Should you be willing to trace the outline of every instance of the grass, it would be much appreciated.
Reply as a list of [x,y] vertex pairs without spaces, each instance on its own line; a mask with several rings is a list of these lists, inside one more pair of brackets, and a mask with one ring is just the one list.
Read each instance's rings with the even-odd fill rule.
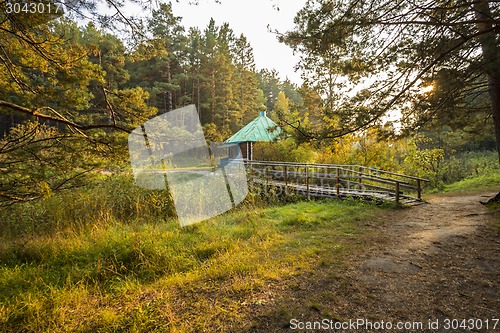
[[[104,186],[92,197],[86,198],[87,192],[68,194],[68,204],[60,198],[16,209],[17,215],[7,214],[1,219],[0,248],[0,332],[117,332],[177,332],[228,331],[251,326],[248,308],[270,302],[269,286],[279,286],[297,274],[315,270],[318,265],[341,265],[345,256],[352,250],[358,236],[365,231],[364,222],[383,208],[364,203],[331,201],[301,202],[275,207],[259,207],[247,204],[231,212],[194,226],[180,229],[175,221],[167,216],[143,215],[126,205],[136,205],[134,197],[119,203],[108,199],[107,205],[94,203],[92,199],[107,200],[100,192],[110,193]],[[134,193],[138,199],[145,200],[144,193]],[[119,188],[114,193],[127,194]],[[153,195],[155,206],[159,199]]]
[[492,174],[467,178],[455,183],[450,184],[445,186],[444,192],[472,192],[494,190],[498,190],[500,187],[500,174],[496,173]]
[[[93,187],[0,211],[0,332],[187,332],[252,330],[254,309],[273,302],[273,291],[286,284],[293,288],[296,278],[325,267],[335,280],[335,267],[343,266],[349,254],[362,248],[367,229],[364,225],[386,207],[352,201],[319,201],[299,202],[271,207],[259,204],[261,199],[255,197],[237,209],[208,221],[181,229],[173,218],[173,210],[163,192],[137,190],[129,178],[109,178]],[[499,188],[500,176],[493,175],[467,179],[447,187],[446,192],[471,191]],[[326,294],[313,299],[311,309],[321,313],[321,301]],[[283,316],[289,318],[290,309],[281,303]]]

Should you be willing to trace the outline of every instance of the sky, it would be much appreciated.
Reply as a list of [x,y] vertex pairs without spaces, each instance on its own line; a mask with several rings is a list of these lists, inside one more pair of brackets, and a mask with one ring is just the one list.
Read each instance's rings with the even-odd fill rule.
[[[296,14],[305,4],[306,0],[222,0],[220,5],[214,0],[199,0],[199,5],[189,5],[189,0],[180,0],[180,2],[172,1],[173,13],[183,18],[182,23],[186,28],[197,27],[203,31],[213,17],[218,27],[226,21],[238,37],[242,32],[247,38],[254,51],[255,62],[257,69],[276,69],[282,79],[289,78],[293,83],[301,84],[300,73],[294,71],[294,66],[299,62],[299,57],[293,54],[292,48],[278,42],[276,34],[269,32],[269,28],[273,31],[285,32],[294,28],[293,20]],[[279,10],[275,9],[277,4]]]

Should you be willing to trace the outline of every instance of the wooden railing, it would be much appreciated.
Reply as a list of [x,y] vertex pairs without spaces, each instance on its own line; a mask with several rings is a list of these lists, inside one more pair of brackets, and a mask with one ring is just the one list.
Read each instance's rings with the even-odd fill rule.
[[283,193],[294,192],[310,197],[344,197],[348,196],[374,199],[384,201],[390,200],[396,203],[422,201],[422,187],[428,180],[420,178],[358,165],[346,165],[314,164],[267,161],[245,161],[250,182],[262,186],[266,191],[270,187],[281,189]]

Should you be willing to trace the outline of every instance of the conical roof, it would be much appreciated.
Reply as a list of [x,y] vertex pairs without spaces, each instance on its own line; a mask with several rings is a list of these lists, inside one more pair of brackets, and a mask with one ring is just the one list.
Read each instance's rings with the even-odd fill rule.
[[239,131],[224,142],[229,143],[252,142],[268,142],[275,141],[276,139],[282,132],[281,128],[277,124],[267,117],[265,111],[261,111],[259,116],[249,123]]

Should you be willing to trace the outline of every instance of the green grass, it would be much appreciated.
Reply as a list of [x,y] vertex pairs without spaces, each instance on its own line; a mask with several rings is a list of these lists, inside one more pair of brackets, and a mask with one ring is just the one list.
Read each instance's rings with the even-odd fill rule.
[[[358,202],[318,201],[314,202],[300,202],[279,207],[260,208],[248,205],[208,221],[181,230],[172,219],[117,218],[112,214],[104,219],[98,218],[77,225],[60,221],[37,233],[36,222],[27,225],[29,230],[20,230],[17,237],[11,232],[1,234],[0,244],[0,332],[113,332],[120,331],[143,332],[163,332],[226,331],[248,325],[249,319],[244,309],[266,303],[266,290],[273,285],[279,285],[300,272],[311,271],[323,264],[341,264],[344,257],[352,249],[359,234],[364,232],[364,222],[383,208]],[[32,213],[28,216],[43,216]]]
[[496,173],[497,174],[492,174],[473,177],[467,178],[455,183],[451,184],[445,186],[444,192],[474,192],[481,191],[496,190],[500,189],[500,174]]

